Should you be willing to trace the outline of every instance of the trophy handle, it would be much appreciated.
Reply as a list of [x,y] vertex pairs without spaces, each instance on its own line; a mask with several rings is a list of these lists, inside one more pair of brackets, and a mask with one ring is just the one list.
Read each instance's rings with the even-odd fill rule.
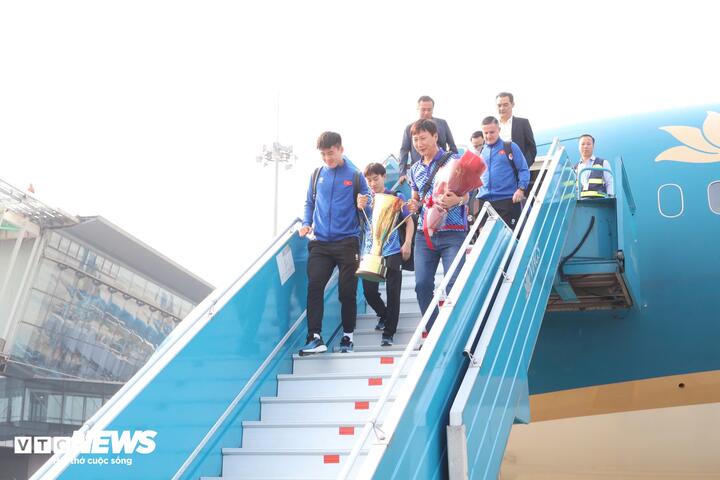
[[[385,244],[389,241],[390,237],[392,234],[394,232],[408,220],[412,217],[411,215],[407,215],[405,218],[394,227],[392,228],[388,234],[388,238],[385,240]],[[371,223],[363,209],[363,213],[369,226]]]
[[394,227],[391,230],[388,235],[388,240],[390,236],[390,235],[401,226],[409,219],[411,218],[411,215],[407,215],[405,218]]
[[[400,222],[394,227],[392,228],[388,234],[388,238],[385,241],[386,244],[392,234],[394,232],[408,220],[413,216],[409,214]],[[363,208],[362,211],[367,223],[367,225],[371,225],[372,224],[367,214]],[[403,207],[409,203],[407,202],[403,202]]]
[[371,225],[371,222],[369,218],[368,217],[367,212],[366,214],[365,209],[361,209],[362,213],[365,218],[367,225]]

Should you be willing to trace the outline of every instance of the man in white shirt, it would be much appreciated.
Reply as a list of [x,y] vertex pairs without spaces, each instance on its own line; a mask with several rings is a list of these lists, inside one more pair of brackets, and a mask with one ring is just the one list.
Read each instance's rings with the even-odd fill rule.
[[501,92],[496,97],[496,103],[498,111],[498,118],[500,129],[500,138],[504,141],[511,141],[517,144],[526,159],[528,167],[533,163],[537,153],[537,149],[532,129],[528,120],[524,118],[513,116],[514,100],[513,94],[508,92]]
[[614,196],[614,187],[610,164],[607,160],[597,157],[593,154],[594,150],[595,139],[589,134],[582,134],[579,139],[579,150],[581,159],[576,168],[576,172],[579,176],[578,179],[581,192],[580,194],[581,198],[602,198],[610,196]]

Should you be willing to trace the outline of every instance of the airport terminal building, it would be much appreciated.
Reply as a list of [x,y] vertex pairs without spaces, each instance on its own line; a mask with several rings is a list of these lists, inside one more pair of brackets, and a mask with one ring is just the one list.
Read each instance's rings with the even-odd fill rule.
[[44,204],[35,197],[0,180],[0,466],[0,478],[27,478],[48,456],[13,455],[13,439],[17,436],[66,436],[76,430],[141,367],[173,328],[213,290],[212,286],[102,217],[76,217]]

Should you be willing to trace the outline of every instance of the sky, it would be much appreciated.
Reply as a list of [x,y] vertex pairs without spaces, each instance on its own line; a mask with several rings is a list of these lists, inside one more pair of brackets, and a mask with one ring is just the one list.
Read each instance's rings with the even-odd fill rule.
[[346,154],[359,168],[398,152],[404,127],[417,117],[416,100],[426,94],[436,101],[435,116],[447,119],[458,144],[466,143],[486,115],[494,114],[495,93],[506,90],[515,94],[515,115],[529,118],[536,132],[588,120],[720,101],[719,8],[709,1],[668,2],[474,1],[260,1],[92,1],[0,2],[0,178],[24,190],[32,182],[38,199],[74,215],[102,216],[219,288],[234,280],[267,246],[273,231],[274,169],[255,162],[258,155],[275,141],[292,146],[298,158],[292,169],[279,171],[279,229],[301,214],[311,171],[322,163],[314,144],[321,131],[341,132]]

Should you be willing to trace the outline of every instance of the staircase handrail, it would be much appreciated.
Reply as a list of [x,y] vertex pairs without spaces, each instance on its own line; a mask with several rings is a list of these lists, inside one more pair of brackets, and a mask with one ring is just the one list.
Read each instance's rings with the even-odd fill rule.
[[[383,391],[365,423],[364,427],[355,441],[352,449],[346,460],[343,462],[343,466],[337,478],[339,480],[346,480],[361,450],[364,443],[371,431],[376,430],[376,422],[391,393],[421,336],[439,301],[439,295],[434,295],[426,311],[411,337]],[[489,204],[485,202],[479,214],[447,272],[445,272],[438,291],[444,291],[466,252],[475,234],[486,216],[491,215],[498,216]],[[392,432],[381,433],[383,439],[392,434]]]
[[[92,429],[101,430],[116,417],[210,320],[214,316],[216,307],[225,305],[254,275],[256,270],[284,246],[297,230],[296,226],[301,223],[301,218],[295,218],[245,270],[221,292],[217,289],[193,309],[165,339],[142,367],[89,419],[78,430],[75,434],[85,437]],[[80,453],[75,445],[66,452],[57,453],[42,466],[30,479],[54,478],[66,468],[74,457]]]
[[[538,197],[538,191],[546,176],[546,174],[556,155],[561,143],[559,138],[555,137],[546,156],[550,157],[550,162],[544,162],[530,192],[528,199],[522,211],[516,227],[516,237],[519,237],[520,232],[524,227],[529,217],[529,212],[532,205],[542,200]],[[489,294],[481,310],[485,315],[479,316],[468,337],[468,340],[463,350],[463,354],[469,357],[474,365],[476,362],[474,355],[476,346],[479,339],[479,332],[485,320],[486,315],[490,312],[489,304],[494,296]],[[499,270],[493,282],[496,286],[493,291],[497,289],[502,281],[503,276],[507,274],[507,270],[511,257],[517,246],[517,242],[511,242],[507,247],[501,262],[503,268]]]

